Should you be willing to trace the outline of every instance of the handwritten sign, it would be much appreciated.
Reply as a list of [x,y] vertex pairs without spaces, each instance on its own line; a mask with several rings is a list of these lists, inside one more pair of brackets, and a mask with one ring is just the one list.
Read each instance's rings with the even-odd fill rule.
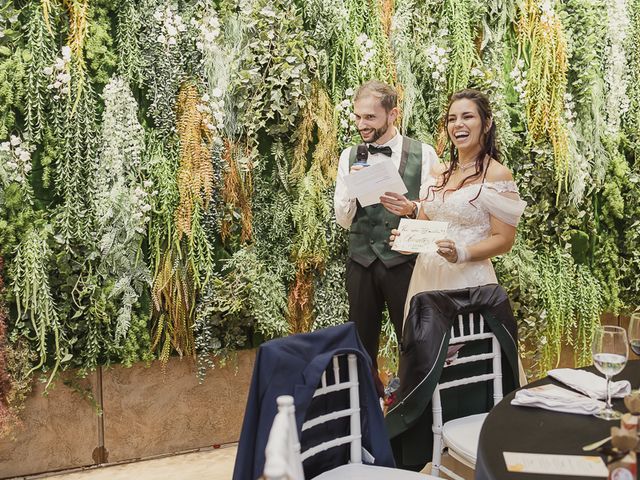
[[417,253],[435,252],[438,248],[434,241],[438,240],[445,239],[448,225],[448,222],[406,219],[402,218],[397,230],[401,233],[396,238],[392,247],[392,250]]

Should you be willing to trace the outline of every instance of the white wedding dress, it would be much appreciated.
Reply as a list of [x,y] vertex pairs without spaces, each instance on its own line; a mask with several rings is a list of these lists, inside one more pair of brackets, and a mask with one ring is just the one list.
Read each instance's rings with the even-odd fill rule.
[[[490,218],[492,216],[512,226],[516,226],[527,204],[519,198],[516,184],[512,181],[502,181],[468,184],[457,190],[447,192],[443,199],[443,190],[436,192],[427,188],[435,183],[435,179],[431,179],[421,186],[422,208],[430,220],[449,222],[446,237],[454,241],[457,246],[471,245],[489,237],[491,233]],[[424,291],[457,289],[495,283],[497,279],[490,259],[460,263],[450,263],[434,251],[418,255],[408,291],[405,309],[405,318],[408,313],[410,300],[416,294]]]

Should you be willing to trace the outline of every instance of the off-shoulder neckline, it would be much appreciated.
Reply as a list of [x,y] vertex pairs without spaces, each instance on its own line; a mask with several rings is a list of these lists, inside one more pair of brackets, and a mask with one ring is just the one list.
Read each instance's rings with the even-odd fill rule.
[[[487,181],[470,183],[466,184],[461,187],[457,189],[449,189],[445,188],[444,191],[453,192],[460,191],[469,187],[478,186],[482,186],[482,185],[486,186],[502,184],[509,184],[516,185],[514,180],[498,180],[494,181]],[[435,185],[435,177],[430,177],[433,185]]]

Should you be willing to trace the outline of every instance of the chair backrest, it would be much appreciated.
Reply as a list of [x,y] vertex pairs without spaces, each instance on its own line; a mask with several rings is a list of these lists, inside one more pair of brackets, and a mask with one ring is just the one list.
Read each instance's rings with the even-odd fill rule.
[[489,353],[483,353],[449,359],[445,363],[444,367],[447,368],[458,365],[491,360],[491,373],[465,377],[445,382],[439,382],[432,395],[433,425],[434,430],[442,428],[442,406],[440,392],[443,390],[481,382],[493,382],[493,405],[497,404],[503,397],[502,384],[502,369],[500,344],[495,336],[487,326],[482,315],[470,313],[465,320],[464,315],[459,315],[457,320],[452,327],[449,345],[459,345],[476,341],[491,340],[491,348]]
[[358,372],[357,358],[355,354],[347,354],[347,374],[346,379],[341,379],[339,360],[342,355],[335,355],[332,360],[333,382],[328,384],[326,370],[322,375],[321,382],[314,394],[314,398],[324,395],[328,395],[337,392],[348,390],[349,396],[348,408],[324,414],[307,420],[302,427],[302,432],[322,424],[349,417],[349,434],[314,445],[302,452],[301,456],[303,461],[317,454],[332,448],[350,443],[350,463],[362,463],[362,449],[360,407]]
[[278,412],[275,417],[270,432],[265,451],[264,479],[269,480],[304,480],[300,447],[295,419],[294,397],[287,395],[277,397]]

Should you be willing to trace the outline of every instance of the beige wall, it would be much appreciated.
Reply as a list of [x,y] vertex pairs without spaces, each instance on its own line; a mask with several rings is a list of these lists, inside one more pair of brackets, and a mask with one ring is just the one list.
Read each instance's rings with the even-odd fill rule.
[[[238,440],[255,356],[255,350],[238,352],[237,360],[208,372],[204,384],[198,384],[195,365],[191,360],[175,358],[170,359],[164,375],[158,361],[149,366],[139,365],[129,368],[118,366],[103,369],[101,380],[97,372],[85,379],[76,379],[73,373],[67,372],[55,383],[46,396],[42,395],[43,385],[37,382],[23,412],[23,425],[15,434],[15,439],[0,439],[0,478],[4,478],[80,467],[100,463],[99,447],[103,438],[107,462],[115,462],[189,450]],[[88,400],[62,383],[62,379],[72,379],[79,386],[92,392],[97,400],[102,392],[104,414],[102,420]]]

